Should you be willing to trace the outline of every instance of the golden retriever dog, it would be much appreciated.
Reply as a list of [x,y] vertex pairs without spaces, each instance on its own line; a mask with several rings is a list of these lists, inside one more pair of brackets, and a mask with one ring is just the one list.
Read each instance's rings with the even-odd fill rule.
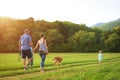
[[54,65],[62,65],[63,57],[54,57],[53,62],[54,60]]

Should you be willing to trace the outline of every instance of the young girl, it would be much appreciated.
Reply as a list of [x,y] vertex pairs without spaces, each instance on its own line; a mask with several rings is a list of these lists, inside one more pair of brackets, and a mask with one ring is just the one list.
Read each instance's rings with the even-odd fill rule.
[[41,61],[40,66],[41,72],[44,72],[44,64],[46,56],[48,53],[48,48],[46,42],[46,40],[44,34],[41,34],[41,36],[36,45],[34,49],[35,51],[38,47],[39,45],[39,54],[41,58]]
[[30,65],[30,69],[32,69],[33,61],[33,52],[34,54],[32,47],[30,47],[30,51],[32,58],[29,64]]
[[101,63],[103,59],[103,57],[102,50],[100,50],[98,55],[98,59],[99,63]]

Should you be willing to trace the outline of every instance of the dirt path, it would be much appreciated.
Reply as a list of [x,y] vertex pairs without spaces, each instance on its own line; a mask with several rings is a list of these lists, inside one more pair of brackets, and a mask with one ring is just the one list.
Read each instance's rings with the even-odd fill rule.
[[[53,72],[58,71],[58,69],[52,69],[54,70],[49,70],[43,73],[39,72],[28,73],[24,74],[15,75],[13,76],[1,77],[0,80],[19,80],[23,78],[27,78],[31,76],[33,77],[38,76],[42,74],[50,73]],[[100,65],[107,64],[108,63],[112,63],[116,61],[119,61],[120,59],[111,59],[113,60],[109,60],[105,62],[100,64]],[[99,63],[91,63],[93,64],[89,64],[81,65],[81,67],[84,67],[87,66],[85,67],[90,66],[94,66],[99,65]],[[68,67],[63,67],[65,68],[60,68],[59,70],[63,70],[67,68],[70,68]],[[79,67],[79,65],[77,66],[71,66],[75,68],[78,67]],[[75,62],[75,64],[76,64],[76,63]]]

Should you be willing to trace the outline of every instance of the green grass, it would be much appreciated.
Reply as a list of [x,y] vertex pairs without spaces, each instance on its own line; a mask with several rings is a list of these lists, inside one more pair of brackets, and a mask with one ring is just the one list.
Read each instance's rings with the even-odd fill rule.
[[113,64],[109,63],[111,64],[107,64],[92,66],[91,68],[87,67],[85,67],[81,69],[80,68],[76,69],[79,71],[75,71],[73,75],[72,76],[70,75],[71,76],[67,75],[70,77],[64,77],[57,79],[60,80],[120,80],[120,76],[119,78],[120,74],[120,65],[118,65],[120,62],[119,60],[119,62],[111,63]]
[[119,75],[120,77],[120,65],[118,65],[120,62],[120,61],[117,61],[115,62],[111,64],[112,63],[102,64],[95,65],[79,66],[69,67],[64,69],[60,69],[53,72],[47,72],[43,74],[38,75],[34,77],[34,76],[27,78],[23,78],[20,80],[120,80]]
[[[52,80],[120,80],[118,77],[120,73],[120,65],[117,64],[120,64],[120,54],[115,53],[109,54],[111,53],[105,54],[107,53],[102,54],[104,55],[104,60],[102,64],[98,64],[97,55],[99,54],[95,53],[58,53],[54,53],[49,54],[46,58],[45,67],[46,72],[44,73],[40,73],[39,70],[40,57],[39,56],[37,53],[34,55],[34,65],[32,70],[24,71],[23,68],[22,61],[18,62],[18,54],[8,53],[10,54],[3,53],[1,54],[0,55],[0,64],[3,64],[1,65],[0,66],[0,80],[10,80],[8,79],[17,80]],[[60,66],[53,66],[53,60],[52,60],[54,56],[62,56],[63,58],[63,64]]]

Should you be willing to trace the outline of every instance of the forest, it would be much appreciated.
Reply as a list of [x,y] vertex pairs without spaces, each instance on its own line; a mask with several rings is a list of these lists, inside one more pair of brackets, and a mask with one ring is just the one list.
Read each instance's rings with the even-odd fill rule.
[[14,19],[6,17],[0,17],[0,51],[1,53],[14,52],[19,52],[18,45],[19,40],[21,35],[24,34],[24,29],[26,29],[26,28],[30,30],[30,35],[31,35],[34,46],[40,38],[40,34],[43,33],[44,33],[46,37],[47,43],[49,50],[49,52],[98,52],[99,50],[103,50],[103,52],[120,52],[120,26],[116,26],[114,27],[110,30],[104,30],[96,28],[89,27],[84,24],[77,24],[67,21],[61,21],[57,20],[53,22],[49,22],[44,20],[34,20],[34,18],[30,17],[26,19]]

